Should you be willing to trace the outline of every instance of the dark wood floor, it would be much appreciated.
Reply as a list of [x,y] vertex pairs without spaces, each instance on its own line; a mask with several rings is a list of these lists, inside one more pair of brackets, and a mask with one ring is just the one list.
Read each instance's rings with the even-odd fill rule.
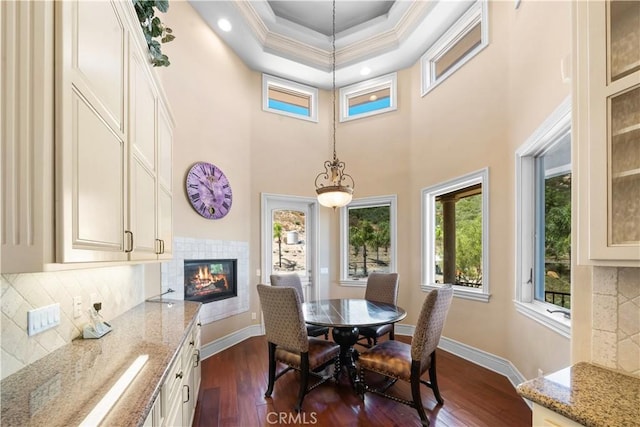
[[[328,382],[318,387],[305,397],[302,413],[297,414],[292,410],[297,396],[299,373],[289,372],[277,381],[271,398],[264,398],[267,382],[267,344],[264,337],[253,337],[204,360],[202,364],[202,380],[194,422],[194,426],[213,427],[246,427],[275,425],[358,426],[420,426],[419,418],[415,409],[372,394],[366,394],[364,402],[355,394],[346,380],[340,384]],[[422,385],[423,402],[433,427],[462,426],[516,427],[531,425],[531,411],[504,376],[495,373],[444,351],[438,350],[438,379],[441,393],[445,402],[443,406],[438,407],[430,389]],[[391,389],[401,395],[410,398],[410,390],[408,386],[399,382]],[[410,337],[396,336],[400,340],[409,342]]]

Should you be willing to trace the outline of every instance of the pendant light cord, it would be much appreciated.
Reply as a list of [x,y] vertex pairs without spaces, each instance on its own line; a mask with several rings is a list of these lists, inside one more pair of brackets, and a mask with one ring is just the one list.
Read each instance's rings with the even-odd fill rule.
[[336,36],[336,2],[337,1],[333,0],[332,30],[332,87],[333,123],[333,157],[334,163],[337,159],[336,148],[336,80],[336,42],[335,44]]

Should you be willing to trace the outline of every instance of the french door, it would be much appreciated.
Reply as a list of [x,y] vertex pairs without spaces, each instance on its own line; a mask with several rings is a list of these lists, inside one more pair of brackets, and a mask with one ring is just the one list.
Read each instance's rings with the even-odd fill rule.
[[316,198],[310,198],[262,193],[262,283],[270,283],[270,275],[274,273],[294,273],[300,276],[306,300],[314,300],[318,298],[317,279],[317,226],[318,206]]

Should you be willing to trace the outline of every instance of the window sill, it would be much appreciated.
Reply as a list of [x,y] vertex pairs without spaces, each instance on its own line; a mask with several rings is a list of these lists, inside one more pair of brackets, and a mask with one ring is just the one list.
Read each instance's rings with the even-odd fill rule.
[[342,279],[339,283],[340,286],[351,287],[366,287],[366,280],[349,280]]
[[[454,296],[459,298],[473,300],[475,301],[488,302],[490,298],[490,294],[485,293],[478,291],[473,291],[462,289],[458,286],[453,286],[454,292]],[[436,285],[422,284],[421,289],[426,292],[437,289],[441,286]]]
[[514,303],[518,312],[534,320],[566,338],[571,338],[571,319],[566,319],[562,313],[549,313],[545,310],[548,308],[545,304],[539,303],[526,303],[518,301],[514,301]]

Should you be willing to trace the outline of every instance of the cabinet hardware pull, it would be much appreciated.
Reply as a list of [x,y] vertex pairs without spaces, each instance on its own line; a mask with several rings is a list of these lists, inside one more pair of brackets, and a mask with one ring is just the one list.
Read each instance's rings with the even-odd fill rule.
[[161,252],[159,253],[164,254],[165,252],[165,245],[164,240],[160,240],[161,244]]
[[128,237],[128,249],[125,249],[125,252],[128,253],[132,252],[133,250],[134,241],[133,232],[126,230],[125,233]]
[[197,323],[197,326],[201,327],[202,325],[200,321]]
[[193,367],[197,367],[199,366],[200,358],[200,351],[201,350],[197,349],[196,350],[195,357],[196,355],[195,363]]
[[187,390],[187,400],[182,402],[185,403],[186,403],[190,401],[190,389],[189,385],[185,385],[187,384],[183,385],[183,390],[185,386]]
[[159,239],[155,239],[156,245],[156,249],[155,253],[157,254],[161,254],[162,252],[162,246],[161,242],[163,242]]
[[176,374],[176,378],[178,378],[182,379],[183,377],[183,373],[181,370],[180,372]]
[[191,340],[189,343],[190,346],[193,346],[195,344],[194,340]]

